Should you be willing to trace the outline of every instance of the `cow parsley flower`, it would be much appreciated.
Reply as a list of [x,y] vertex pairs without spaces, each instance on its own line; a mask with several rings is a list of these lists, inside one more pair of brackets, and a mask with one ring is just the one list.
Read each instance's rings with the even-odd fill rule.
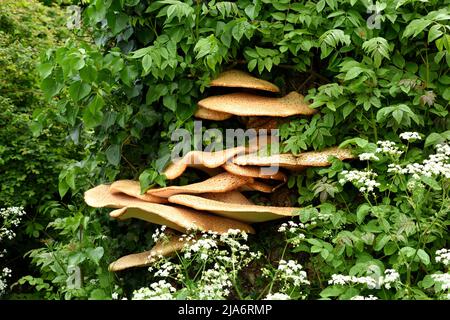
[[448,273],[444,273],[446,274],[433,274],[431,275],[432,279],[440,285],[442,291],[449,290],[450,290],[450,274]]
[[373,153],[361,153],[360,155],[359,153],[359,159],[362,161],[366,161],[364,160],[371,161],[379,161],[379,157],[378,157]]
[[445,248],[442,249],[438,250],[437,249],[436,254],[435,261],[443,264],[447,267],[450,265],[450,250]]
[[376,153],[381,153],[393,156],[399,156],[403,154],[403,151],[402,151],[397,147],[395,142],[389,141],[378,141],[377,144],[379,146],[376,150]]
[[272,293],[274,294],[269,294],[262,300],[291,300],[290,296],[286,294],[282,293]]
[[381,185],[375,179],[378,175],[371,170],[360,171],[358,170],[347,171],[346,169],[341,172],[342,177],[339,181],[343,186],[347,182],[351,182],[354,186],[358,188],[360,192],[364,193],[373,192],[375,188]]
[[416,140],[421,140],[420,134],[416,132],[404,132],[399,135],[400,138],[409,142]]
[[144,287],[134,291],[133,293],[132,300],[170,300],[174,299],[173,294],[176,290],[172,285],[164,280],[160,280],[159,282],[152,283],[149,288]]
[[299,286],[303,284],[311,284],[307,279],[307,273],[303,269],[302,265],[298,264],[296,261],[292,260],[284,261],[286,260],[280,260],[279,265],[277,271],[277,277],[281,280],[290,283],[295,286]]
[[359,295],[353,297],[349,300],[378,300],[378,297],[371,295],[367,296],[367,297]]

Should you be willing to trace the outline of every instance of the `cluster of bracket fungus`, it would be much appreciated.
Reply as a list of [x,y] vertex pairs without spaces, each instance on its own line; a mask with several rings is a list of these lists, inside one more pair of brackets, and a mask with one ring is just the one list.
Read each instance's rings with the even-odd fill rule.
[[[174,180],[191,168],[200,169],[211,177],[201,182],[181,186],[173,185],[166,187],[150,189],[141,195],[139,182],[127,180],[116,181],[109,185],[100,185],[85,192],[85,202],[92,207],[106,207],[116,209],[109,213],[112,218],[122,220],[134,218],[169,227],[170,233],[180,232],[185,233],[191,230],[210,231],[222,234],[231,229],[237,229],[250,233],[256,232],[250,224],[291,217],[298,208],[256,205],[242,193],[249,191],[271,193],[287,181],[289,171],[298,171],[308,167],[330,166],[329,155],[344,160],[354,158],[348,149],[331,148],[316,152],[305,152],[298,155],[288,154],[262,155],[258,151],[266,145],[257,142],[255,146],[239,146],[215,152],[192,151],[166,168],[164,174],[168,180]],[[316,111],[309,106],[302,95],[292,92],[283,97],[269,97],[259,94],[244,92],[236,92],[227,94],[208,97],[200,101],[195,117],[208,120],[221,121],[235,116],[250,117],[249,124],[257,128],[277,127],[272,120],[285,117],[302,115],[306,116],[313,115]],[[158,257],[172,254],[188,244],[178,235],[173,235],[168,241],[158,243],[149,251],[125,256],[110,264],[110,271],[117,271],[132,267],[149,265]],[[277,86],[267,81],[256,78],[247,73],[237,70],[231,70],[222,73],[219,77],[211,82],[209,86],[237,88],[275,93],[281,92]],[[282,169],[269,172],[261,169],[275,166]]]

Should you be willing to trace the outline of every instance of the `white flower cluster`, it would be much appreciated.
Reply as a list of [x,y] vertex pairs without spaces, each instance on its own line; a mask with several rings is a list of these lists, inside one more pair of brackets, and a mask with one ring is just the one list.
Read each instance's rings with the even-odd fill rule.
[[166,235],[164,233],[167,227],[164,225],[159,228],[155,230],[156,231],[152,234],[152,238],[155,243],[159,241],[164,239]]
[[274,294],[269,294],[262,300],[291,300],[290,296],[286,294],[282,293],[272,293]]
[[441,263],[444,264],[447,268],[450,264],[450,250],[448,249],[442,248],[444,249],[437,250],[436,253],[435,261],[438,263]]
[[21,222],[21,218],[25,213],[23,207],[8,207],[6,208],[0,208],[0,217],[3,221],[2,220],[2,225],[0,228],[0,241],[4,239],[12,240],[16,235],[12,229],[18,226]]
[[404,132],[399,135],[400,138],[409,142],[412,141],[417,140],[421,140],[420,134],[416,132]]
[[277,277],[281,280],[290,283],[295,286],[299,286],[303,284],[311,284],[307,279],[307,273],[303,269],[302,265],[298,264],[296,261],[292,260],[284,261],[286,260],[280,260],[279,265],[277,271]]
[[282,233],[286,232],[295,233],[299,231],[300,230],[304,230],[306,226],[302,223],[297,223],[293,221],[288,221],[288,222],[281,224],[281,225],[278,230],[278,232],[282,232]]
[[170,300],[174,299],[173,294],[176,290],[172,285],[164,280],[159,281],[151,284],[149,288],[145,287],[140,289],[133,292],[132,300]]
[[229,274],[225,268],[214,265],[219,270],[213,269],[209,269],[203,272],[201,280],[199,284],[199,288],[198,299],[203,300],[212,300],[223,299],[227,297],[230,293],[229,289],[232,285]]
[[331,285],[340,285],[357,284],[361,284],[365,285],[370,289],[375,289],[377,285],[377,281],[373,278],[369,276],[363,277],[349,276],[347,275],[333,274],[331,279],[327,282]]
[[312,224],[316,224],[315,220],[310,224],[296,223],[293,221],[288,221],[288,222],[281,224],[279,228],[278,227],[278,232],[285,233],[289,233],[294,235],[295,236],[289,238],[289,243],[295,247],[299,246],[302,242],[303,239],[305,239],[304,231],[306,227]]
[[440,284],[441,288],[442,291],[449,290],[450,290],[450,274],[448,273],[444,273],[446,274],[432,274],[431,276],[434,281]]
[[0,296],[4,294],[7,288],[7,278],[10,278],[11,276],[11,269],[5,267],[0,274]]
[[367,296],[367,297],[359,295],[353,297],[349,300],[378,300],[378,297],[371,295]]
[[371,161],[379,161],[379,157],[374,154],[376,153],[361,153],[360,155],[359,153],[359,159],[362,161],[366,161],[364,160]]
[[333,274],[331,280],[328,281],[329,284],[334,285],[362,284],[367,286],[367,288],[372,289],[379,288],[383,286],[387,289],[391,288],[393,284],[399,281],[399,274],[396,270],[392,269],[386,269],[383,276],[376,278],[369,276],[360,277],[344,275],[337,274]]
[[[156,260],[149,269],[155,277],[170,278],[177,282],[186,292],[186,299],[225,299],[230,295],[232,286],[239,271],[254,259],[261,256],[261,252],[251,252],[249,246],[240,242],[248,240],[248,235],[240,230],[229,229],[227,233],[221,234],[214,232],[196,232],[181,236],[179,240],[185,242],[178,256],[182,262],[176,264],[165,258]],[[135,292],[133,299],[172,299],[176,289],[166,282],[159,281],[153,284],[148,288],[142,288]]]
[[384,276],[381,276],[379,279],[379,284],[380,286],[384,286],[386,289],[390,289],[392,285],[399,281],[400,277],[399,273],[396,270],[392,269],[386,269],[384,273]]
[[376,150],[376,153],[382,153],[393,156],[399,156],[403,154],[403,151],[402,151],[397,147],[395,142],[386,140],[388,141],[378,141],[377,144],[379,146]]
[[339,181],[342,186],[347,182],[351,182],[354,186],[358,188],[360,192],[364,193],[373,192],[375,188],[381,185],[375,179],[378,175],[371,170],[362,171],[356,170],[348,171],[344,169],[341,173],[343,177]]
[[394,164],[388,164],[388,172],[391,172],[401,174],[410,174],[413,178],[418,180],[422,176],[430,177],[435,176],[442,176],[446,178],[446,179],[450,179],[450,163],[448,163],[450,158],[450,144],[438,144],[436,154],[430,155],[428,159],[424,160],[422,164],[416,163],[409,164],[404,167]]
[[[178,272],[179,268],[179,266],[169,261],[165,261],[162,265],[159,266],[154,275],[158,277],[166,278],[170,276],[175,273],[175,274]],[[151,266],[149,269],[150,270]]]

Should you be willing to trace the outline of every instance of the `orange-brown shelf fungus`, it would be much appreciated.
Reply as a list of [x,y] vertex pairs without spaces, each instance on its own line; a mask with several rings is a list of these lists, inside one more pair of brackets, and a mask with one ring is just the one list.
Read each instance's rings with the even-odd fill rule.
[[239,70],[234,69],[222,72],[217,78],[211,81],[209,85],[212,87],[227,87],[242,88],[259,90],[272,92],[279,93],[280,91],[279,87],[273,84],[268,81],[257,78],[246,72]]
[[304,96],[296,92],[292,92],[281,98],[273,98],[247,93],[234,93],[208,97],[198,102],[200,107],[215,111],[227,113],[240,116],[259,116],[282,117],[287,117],[297,115],[312,115],[318,112],[314,109],[310,108],[308,103],[304,100]]
[[85,201],[89,206],[96,207],[100,207],[117,208],[109,214],[113,218],[123,220],[135,218],[159,225],[165,225],[170,228],[184,233],[190,230],[211,231],[221,233],[225,233],[230,229],[238,229],[250,233],[254,233],[254,229],[250,226],[237,221],[199,212],[191,209],[153,203],[148,202],[122,194],[114,194],[110,192],[108,185],[100,185],[85,192]]
[[268,179],[283,181],[287,181],[287,176],[282,172],[278,170],[275,172],[270,172],[268,167],[263,168],[256,166],[241,166],[231,162],[228,162],[221,166],[228,172],[236,175],[255,178]]
[[138,181],[126,180],[118,180],[111,184],[109,189],[111,193],[122,193],[127,195],[133,197],[146,201],[154,203],[168,203],[167,199],[150,195],[145,193],[141,194],[140,184]]
[[158,259],[162,257],[168,257],[173,255],[184,248],[184,246],[192,244],[192,240],[187,240],[181,236],[171,235],[166,239],[162,239],[157,242],[151,250],[139,253],[130,254],[122,257],[113,262],[109,266],[109,271],[115,272],[131,268],[148,266],[155,262]]
[[354,159],[355,157],[350,150],[335,147],[319,151],[304,152],[297,156],[290,154],[282,154],[267,156],[259,156],[255,154],[244,155],[238,156],[233,159],[233,163],[243,166],[251,165],[252,166],[264,166],[277,165],[280,167],[287,168],[293,170],[301,170],[307,167],[322,167],[332,165],[327,159],[332,156],[342,160]]
[[216,111],[200,107],[199,106],[194,116],[197,118],[206,120],[223,121],[228,119],[232,117],[233,115],[228,113]]
[[247,148],[243,146],[232,148],[219,151],[210,152],[200,151],[191,151],[187,153],[184,157],[172,163],[165,169],[164,174],[168,180],[172,180],[181,176],[188,167],[196,167],[215,168],[219,167],[233,157],[241,153],[245,152]]
[[249,223],[264,222],[293,216],[298,208],[280,207],[238,204],[229,202],[225,202],[208,199],[202,197],[191,195],[176,195],[169,197],[169,202],[170,202],[200,210],[207,211],[228,218]]
[[217,193],[226,192],[238,189],[240,187],[253,181],[253,178],[234,175],[227,172],[223,172],[204,181],[192,184],[181,186],[172,186],[161,188],[153,189],[149,189],[147,193],[155,196],[167,198],[173,195],[178,194],[189,194],[212,193]]
[[231,192],[219,193],[210,193],[200,194],[201,197],[212,200],[228,203],[238,204],[249,205],[253,205],[254,203],[250,200],[246,198],[243,194],[237,191],[229,191]]

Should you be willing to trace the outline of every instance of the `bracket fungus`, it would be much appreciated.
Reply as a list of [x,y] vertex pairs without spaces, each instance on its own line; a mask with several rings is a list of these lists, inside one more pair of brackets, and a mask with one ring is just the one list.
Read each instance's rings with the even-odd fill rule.
[[281,98],[273,98],[247,93],[234,93],[208,97],[198,102],[200,107],[215,111],[228,113],[240,116],[258,116],[281,117],[287,117],[297,115],[312,115],[318,112],[314,109],[310,108],[308,103],[304,101],[304,96],[296,92],[292,92]]
[[[288,180],[287,171],[272,170],[279,167],[293,171],[300,171],[308,167],[330,166],[329,156],[333,156],[343,160],[354,158],[350,150],[334,147],[319,151],[310,151],[299,154],[269,154],[266,149],[274,149],[268,147],[273,137],[263,133],[262,129],[273,129],[290,116],[315,114],[316,110],[311,108],[302,95],[294,91],[281,98],[269,97],[243,92],[237,92],[223,95],[208,97],[198,102],[199,107],[195,115],[199,118],[217,121],[226,120],[235,115],[241,116],[247,127],[259,130],[257,137],[250,137],[250,144],[212,152],[192,151],[169,165],[163,173],[169,181],[178,178],[189,168],[199,169],[208,173],[211,177],[203,181],[182,186],[176,185],[160,188],[153,188],[142,194],[139,182],[128,180],[120,180],[108,185],[100,185],[85,192],[85,202],[92,207],[106,207],[116,209],[109,213],[111,217],[121,220],[136,218],[160,225],[165,225],[172,229],[187,234],[190,230],[209,231],[221,234],[231,229],[237,229],[250,233],[256,233],[250,224],[292,217],[299,208],[256,205],[241,192],[260,192],[273,195],[275,191]],[[180,241],[181,236],[173,235],[169,241],[159,242],[149,251],[127,255],[111,263],[109,269],[114,272],[133,267],[148,266],[158,257],[170,255],[191,243]],[[239,70],[231,70],[221,73],[218,78],[211,81],[210,86],[241,88],[279,93],[279,89],[276,85]]]
[[266,206],[237,204],[233,203],[213,200],[191,195],[176,195],[169,197],[169,202],[170,202],[200,210],[211,212],[222,216],[240,221],[252,223],[259,222],[263,222],[287,217],[291,217],[298,208],[276,207]]
[[217,78],[211,81],[209,85],[212,87],[228,87],[252,89],[272,92],[279,93],[280,89],[276,85],[271,83],[268,81],[257,78],[246,72],[235,69],[222,72]]
[[191,151],[187,153],[184,157],[172,163],[165,169],[164,174],[168,180],[172,180],[182,175],[185,170],[189,167],[196,167],[215,168],[219,167],[232,158],[237,155],[246,151],[246,147],[242,146],[213,152],[199,151]]
[[211,193],[215,193],[226,192],[234,190],[252,181],[254,179],[247,177],[239,176],[224,172],[208,179],[204,181],[196,183],[183,186],[171,186],[162,188],[150,189],[146,192],[149,194],[161,197],[167,198],[173,195],[178,194],[190,194]]

